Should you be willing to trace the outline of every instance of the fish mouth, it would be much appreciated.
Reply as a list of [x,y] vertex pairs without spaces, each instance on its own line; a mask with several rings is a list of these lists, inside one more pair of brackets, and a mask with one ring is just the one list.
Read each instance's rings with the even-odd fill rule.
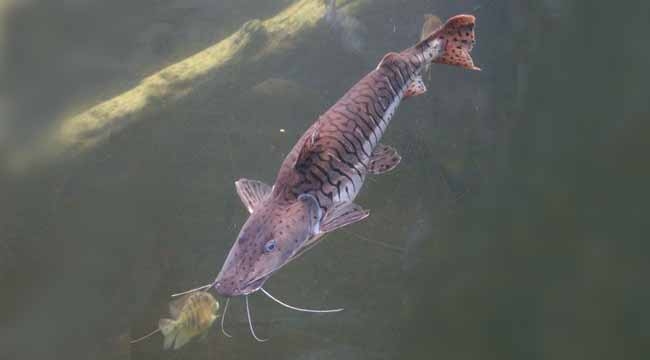
[[228,282],[217,282],[214,286],[215,291],[222,296],[228,297],[243,296],[251,294],[258,291],[262,287],[264,283],[268,278],[268,275],[263,277],[258,277],[243,284],[244,285],[229,288],[223,284]]
[[257,278],[253,280],[248,282],[241,291],[241,295],[248,295],[252,293],[257,292],[263,285],[268,278],[268,276],[264,276],[264,277]]
[[238,289],[239,295],[248,295],[258,291],[276,270],[268,271],[246,282],[243,286]]

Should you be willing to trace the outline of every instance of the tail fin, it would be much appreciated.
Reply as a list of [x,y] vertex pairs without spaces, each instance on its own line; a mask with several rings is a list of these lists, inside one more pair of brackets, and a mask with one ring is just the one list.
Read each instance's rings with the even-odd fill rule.
[[475,66],[469,53],[470,53],[475,42],[475,35],[474,31],[475,19],[474,15],[456,15],[448,20],[445,24],[421,40],[415,47],[422,51],[427,57],[430,56],[432,62],[458,66],[473,70],[482,70]]
[[159,320],[159,328],[164,337],[164,341],[163,348],[168,349],[173,345],[176,339],[178,333],[175,320],[164,318]]

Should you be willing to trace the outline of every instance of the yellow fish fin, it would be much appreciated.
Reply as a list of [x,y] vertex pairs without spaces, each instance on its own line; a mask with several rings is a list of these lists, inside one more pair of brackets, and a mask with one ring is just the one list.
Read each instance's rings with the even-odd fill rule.
[[174,349],[178,349],[185,345],[186,344],[192,339],[194,334],[190,333],[190,332],[186,330],[184,331],[177,331],[176,335],[176,339],[174,345]]
[[173,345],[178,334],[177,327],[177,322],[171,319],[164,318],[159,320],[159,328],[164,337],[164,341],[163,348],[168,349]]

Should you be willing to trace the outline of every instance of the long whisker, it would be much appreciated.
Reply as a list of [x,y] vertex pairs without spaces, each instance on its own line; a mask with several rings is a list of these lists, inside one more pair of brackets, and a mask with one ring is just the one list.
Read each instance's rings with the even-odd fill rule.
[[304,312],[315,313],[330,313],[339,312],[345,309],[342,308],[332,309],[317,310],[315,309],[308,309],[296,307],[285,303],[276,298],[269,293],[269,292],[262,288],[259,289],[267,296],[271,299],[283,306],[293,310]]
[[203,290],[207,288],[209,288],[215,283],[210,283],[212,284],[207,284],[193,289],[178,293],[172,294],[171,297],[176,297],[184,295],[190,293]]
[[249,306],[248,295],[245,295],[245,300],[247,313],[249,325],[250,330],[253,337],[259,342],[265,342],[269,340],[267,339],[261,339],[257,337],[254,331],[251,318]]
[[224,307],[224,311],[220,322],[221,326],[221,332],[226,336],[229,338],[232,338],[232,335],[225,331],[224,326],[225,317],[227,312],[228,307],[230,300],[230,298],[227,298]]
[[137,339],[130,341],[131,344],[136,343],[145,339],[159,332],[160,332],[160,328],[157,329]]
[[359,234],[344,230],[340,231],[351,235],[360,240],[370,243],[378,245],[387,249],[402,253],[406,251],[404,248],[386,243],[381,241],[368,238]]

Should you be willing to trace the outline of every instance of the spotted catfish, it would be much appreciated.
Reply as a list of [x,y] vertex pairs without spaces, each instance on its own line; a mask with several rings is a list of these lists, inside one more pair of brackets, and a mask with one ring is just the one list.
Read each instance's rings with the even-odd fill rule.
[[273,273],[315,245],[324,234],[366,218],[369,212],[353,202],[368,175],[378,175],[394,169],[402,159],[393,147],[379,143],[402,98],[421,95],[426,89],[420,74],[430,63],[441,63],[479,71],[469,54],[475,42],[474,28],[475,16],[458,14],[413,46],[399,53],[388,53],[382,58],[377,67],[358,82],[305,132],[283,162],[273,187],[256,180],[241,179],[235,183],[237,191],[250,214],[213,285],[219,295],[229,297],[250,294],[260,289]]

